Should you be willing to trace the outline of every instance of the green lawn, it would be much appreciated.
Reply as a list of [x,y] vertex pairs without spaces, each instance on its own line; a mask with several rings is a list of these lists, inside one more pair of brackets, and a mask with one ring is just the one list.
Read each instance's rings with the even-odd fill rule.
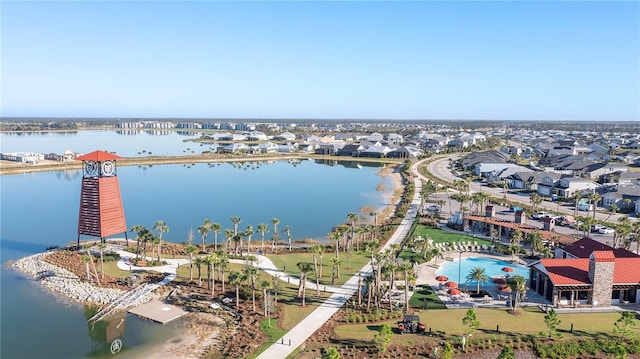
[[[539,332],[547,330],[544,320],[545,313],[536,307],[523,308],[522,315],[515,316],[508,313],[506,308],[494,309],[482,308],[474,309],[481,324],[479,329],[474,333],[474,340],[501,335],[528,335],[537,336]],[[578,313],[574,314],[558,314],[561,324],[557,327],[565,337],[589,337],[599,334],[611,334],[613,330],[615,321],[620,317],[620,313]],[[423,322],[435,333],[447,340],[460,335],[465,329],[462,323],[462,319],[466,314],[466,309],[428,309],[417,313]],[[353,324],[337,326],[334,332],[343,339],[361,340],[370,341],[377,332],[380,325],[386,323],[395,329],[397,320],[391,320],[372,324]],[[574,333],[569,333],[572,323],[574,327]],[[496,329],[500,330],[499,334]]]
[[487,245],[492,243],[487,240],[466,235],[462,234],[449,232],[427,226],[419,225],[415,228],[414,236],[420,236],[424,237],[429,236],[434,242],[434,243],[466,241],[472,241],[477,242],[479,246],[483,244]]
[[[336,279],[335,286],[339,286],[343,284],[360,270],[370,259],[370,254],[367,252],[358,252],[354,251],[350,259],[346,252],[339,252],[339,258],[341,262],[340,267],[340,278]],[[313,263],[313,255],[309,253],[294,253],[288,254],[268,254],[267,256],[274,264],[277,268],[292,276],[299,277],[300,273],[296,263],[303,262]],[[335,257],[335,252],[323,253],[322,260],[322,276],[320,280],[321,285],[331,285],[332,266],[330,260]],[[312,272],[309,276],[310,281],[314,280]],[[320,259],[318,256],[318,264],[320,264]]]
[[[411,297],[409,301],[410,307],[414,308],[429,309],[446,309],[446,306],[441,301],[437,294],[433,290],[429,285],[422,285],[418,286],[414,289],[414,293]],[[427,300],[426,305],[425,304],[425,299]]]

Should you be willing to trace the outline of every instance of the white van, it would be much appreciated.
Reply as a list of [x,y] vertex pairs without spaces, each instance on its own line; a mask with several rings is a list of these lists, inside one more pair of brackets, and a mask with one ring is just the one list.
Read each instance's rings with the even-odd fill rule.
[[589,211],[593,210],[593,205],[589,203],[585,202],[580,202],[578,205],[578,209],[581,211]]

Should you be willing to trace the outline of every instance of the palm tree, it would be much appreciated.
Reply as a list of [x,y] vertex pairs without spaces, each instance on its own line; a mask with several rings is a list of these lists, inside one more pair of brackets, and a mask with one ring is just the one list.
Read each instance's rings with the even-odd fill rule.
[[198,227],[198,231],[201,235],[202,239],[202,245],[201,250],[202,252],[206,252],[206,239],[208,234],[211,230],[211,223],[209,219],[205,219],[203,225]]
[[198,252],[198,248],[194,245],[190,244],[185,247],[185,251],[188,255],[189,256],[190,274],[189,281],[191,282],[193,279],[193,256]]
[[218,252],[218,259],[219,279],[221,280],[222,288],[222,292],[226,291],[225,290],[225,272],[229,267],[229,259],[226,252]]
[[233,238],[234,234],[233,230],[231,229],[226,229],[224,230],[225,242],[225,250],[229,250],[231,239]]
[[347,214],[347,219],[350,225],[351,229],[351,235],[349,241],[349,247],[351,248],[355,235],[355,223],[358,218],[358,217],[357,213],[351,212]]
[[290,227],[288,224],[282,232],[287,234],[288,242],[288,248],[290,252],[292,249],[292,239],[290,231]]
[[506,284],[511,288],[512,297],[511,304],[513,313],[517,313],[518,305],[521,295],[526,294],[526,279],[520,275],[517,275],[510,277]]
[[193,261],[197,268],[198,272],[198,285],[200,288],[201,284],[201,277],[202,279],[201,272],[201,266],[204,262],[202,258],[200,257],[196,257]]
[[91,256],[89,255],[84,255],[81,257],[81,261],[86,264],[85,265],[86,271],[87,281],[89,281],[91,280],[90,273],[89,265],[89,261],[91,261]]
[[334,232],[333,230],[330,234],[331,238],[335,241],[335,246],[336,258],[339,258],[339,241],[341,237],[341,234],[337,231],[336,231],[334,227]]
[[511,238],[511,243],[510,247],[512,254],[512,262],[515,260],[514,255],[515,257],[515,253],[519,250],[519,245],[522,240],[523,236],[523,234],[520,230],[516,230],[512,233]]
[[162,220],[158,220],[155,224],[153,228],[154,230],[158,231],[158,261],[161,265],[162,261],[161,256],[162,240],[162,236],[164,232],[168,233],[170,229],[168,225]]
[[241,221],[241,219],[242,218],[233,216],[229,219],[233,222],[234,229],[233,230],[234,235],[237,235],[238,233],[238,226]]
[[591,193],[586,197],[589,199],[589,203],[592,204],[593,214],[593,218],[595,219],[597,204],[600,201],[601,197],[601,196],[596,193]]
[[104,253],[104,249],[107,247],[106,243],[99,243],[98,246],[100,254],[101,273],[101,278],[104,279],[104,261],[103,257]]
[[251,265],[245,265],[244,269],[243,270],[245,279],[248,280],[251,288],[252,294],[252,309],[255,313],[255,297],[256,283],[256,279],[258,272],[257,268]]
[[251,244],[252,240],[251,237],[253,234],[254,233],[252,225],[247,225],[246,229],[244,233],[244,234],[247,238],[247,252],[251,251],[252,246]]
[[258,289],[262,290],[264,302],[264,317],[268,316],[268,301],[267,290],[271,287],[271,283],[267,280],[262,280],[258,285]]
[[324,247],[321,245],[311,246],[310,251],[314,254],[314,258],[317,254],[319,256],[320,260],[318,277],[322,278],[323,260],[323,251]]
[[404,312],[406,313],[409,309],[409,281],[413,275],[413,271],[414,269],[412,263],[399,259],[397,264],[399,269],[403,274],[404,286]]
[[616,214],[619,209],[619,207],[614,203],[610,205],[608,209],[609,209],[609,215],[605,220],[605,222],[608,221],[611,216]]
[[218,233],[220,233],[222,229],[221,225],[218,223],[212,223],[210,226],[211,230],[214,234],[214,251],[216,251],[217,253],[218,247],[217,249],[218,241]]
[[531,251],[532,257],[537,251],[538,253],[541,249],[542,250],[544,243],[543,245],[542,235],[539,231],[535,230],[529,235],[530,239]]
[[269,231],[268,226],[268,225],[264,223],[260,223],[257,227],[257,231],[261,234],[261,254],[264,254],[264,243],[265,233]]
[[136,251],[136,263],[139,257],[139,253],[140,241],[142,237],[142,233],[146,228],[142,225],[134,225],[131,229],[130,231],[136,233],[136,240],[137,244]]
[[333,286],[335,283],[335,279],[339,279],[340,275],[339,270],[340,261],[339,258],[335,257],[336,258],[331,258],[330,261],[332,265],[332,270],[331,285]]
[[489,277],[487,276],[485,272],[485,268],[479,267],[475,267],[467,274],[466,279],[467,283],[472,283],[470,282],[476,281],[477,286],[476,290],[476,294],[480,294],[480,287],[482,283],[485,283],[489,281]]
[[235,305],[236,310],[240,309],[239,308],[239,287],[245,280],[244,276],[241,272],[233,271],[229,273],[229,282],[230,284],[235,286],[235,294],[236,298]]
[[574,200],[574,217],[577,217],[578,215],[578,209],[580,201],[582,198],[582,192],[579,190],[577,190],[572,193],[570,198]]
[[272,246],[272,252],[274,248],[275,250],[275,247],[276,243],[279,238],[277,227],[280,222],[278,218],[272,218],[271,221],[273,225],[273,229]]
[[306,307],[306,288],[307,276],[313,269],[313,264],[306,262],[298,262],[297,265],[300,271],[300,282],[298,290],[298,298],[301,298],[302,302],[302,307]]

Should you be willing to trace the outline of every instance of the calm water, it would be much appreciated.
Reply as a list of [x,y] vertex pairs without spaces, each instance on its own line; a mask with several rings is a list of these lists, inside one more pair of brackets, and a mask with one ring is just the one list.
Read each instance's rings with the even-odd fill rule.
[[[514,272],[507,273],[510,275],[518,275],[522,276],[527,280],[529,276],[529,268],[504,261],[491,258],[481,257],[475,257],[473,258],[462,258],[461,261],[457,259],[445,262],[437,272],[437,275],[443,275],[448,277],[450,281],[458,282],[459,277],[463,285],[466,283],[466,276],[476,267],[480,267],[485,269],[485,274],[490,278],[494,276],[499,276],[507,274],[501,269],[505,267],[510,267],[514,269]],[[485,284],[492,284],[490,281]],[[476,284],[474,280],[471,284]]]
[[[364,166],[358,169],[353,163],[332,161],[328,164],[308,160],[292,163],[287,161],[238,164],[159,165],[139,167],[119,167],[118,172],[128,228],[138,223],[150,227],[161,218],[171,229],[162,238],[176,242],[184,242],[193,228],[194,242],[199,243],[200,238],[196,229],[206,218],[221,224],[223,228],[232,228],[231,216],[241,217],[240,229],[266,222],[272,230],[271,218],[278,217],[280,230],[290,226],[293,239],[313,238],[321,241],[334,225],[345,222],[347,213],[356,212],[364,205],[382,207],[385,203],[382,192],[375,190],[382,180],[384,187],[391,189],[392,182],[376,175],[380,168]],[[88,329],[83,307],[66,303],[49,294],[34,282],[3,266],[1,274],[1,330],[0,357],[5,358],[75,358],[102,356],[104,331]],[[52,245],[63,245],[76,239],[81,171],[52,172],[0,177],[0,257],[3,262],[39,252]],[[124,348],[116,357],[123,358],[141,357],[152,347],[171,339],[180,323],[161,326],[127,316],[123,325],[126,329],[123,340]],[[47,135],[26,137],[27,146],[5,150],[7,135],[1,135],[3,151],[62,152],[56,149],[39,148],[41,141],[59,142],[59,148],[89,153],[97,148],[82,148],[76,143],[89,143],[97,131],[90,131],[85,138],[82,132],[75,135],[60,136],[54,141]],[[131,137],[102,132],[112,146],[103,149],[123,154],[121,149],[130,145]],[[155,150],[151,144],[138,143],[151,151]],[[142,141],[146,138],[141,134],[135,142]],[[208,243],[214,239],[210,233]],[[168,142],[167,148],[176,145]]]

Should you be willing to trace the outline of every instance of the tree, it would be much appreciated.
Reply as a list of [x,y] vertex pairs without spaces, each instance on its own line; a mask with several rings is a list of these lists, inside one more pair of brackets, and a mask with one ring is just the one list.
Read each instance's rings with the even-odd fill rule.
[[136,241],[137,245],[136,250],[136,263],[139,257],[139,252],[140,242],[142,238],[142,233],[144,232],[142,231],[146,229],[143,225],[134,225],[131,229],[130,231],[136,233]]
[[298,262],[297,265],[300,271],[300,281],[298,291],[298,298],[301,298],[302,307],[306,307],[306,285],[308,272],[309,273],[313,271],[313,264],[306,262]]
[[480,292],[480,287],[482,283],[485,283],[489,281],[489,277],[487,276],[485,272],[485,268],[479,267],[474,267],[469,273],[466,277],[466,278],[467,283],[472,283],[470,282],[476,281],[477,285],[476,293],[479,294]]
[[358,217],[357,213],[351,212],[347,214],[347,219],[350,225],[351,230],[351,234],[348,243],[350,249],[353,244],[353,243],[355,235],[355,223],[358,218]]
[[200,257],[196,257],[193,261],[197,268],[198,272],[198,286],[201,286],[201,266],[204,262],[202,258]]
[[620,335],[620,340],[623,341],[627,338],[633,337],[634,333],[632,329],[636,324],[635,313],[630,311],[620,312],[621,316],[614,324],[614,333]]
[[267,290],[271,288],[271,284],[272,283],[267,280],[262,280],[258,285],[258,289],[262,290],[264,305],[264,317],[268,316],[268,299]]
[[291,251],[292,249],[292,237],[290,231],[290,227],[288,224],[282,232],[287,234],[288,244],[288,250]]
[[272,253],[275,248],[276,242],[278,241],[279,237],[279,235],[277,227],[280,222],[278,218],[272,218],[271,221],[273,225],[272,247]]
[[203,225],[197,228],[202,238],[202,245],[201,250],[202,252],[206,252],[206,239],[208,234],[211,230],[211,224],[209,219],[205,219]]
[[218,232],[219,234],[222,230],[222,228],[220,224],[218,223],[212,223],[210,227],[212,232],[214,233],[214,251],[216,251],[218,250],[217,245],[218,247]]
[[238,226],[241,221],[241,218],[239,217],[233,216],[229,219],[232,221],[233,225],[233,231],[234,235],[237,235],[238,233]]
[[235,287],[235,294],[236,298],[235,305],[236,310],[240,309],[239,308],[239,288],[242,283],[245,279],[242,273],[236,271],[232,271],[229,275],[229,283]]
[[332,269],[331,284],[332,286],[335,285],[335,279],[339,279],[340,275],[339,272],[339,268],[340,262],[339,258],[335,257],[336,258],[331,258],[330,261],[332,265]]
[[529,235],[529,239],[531,247],[531,252],[532,256],[543,249],[544,245],[542,238],[542,234],[539,231],[535,230]]
[[515,253],[520,250],[519,249],[520,242],[521,242],[523,237],[523,233],[519,230],[515,230],[511,235],[510,248],[512,256],[512,261],[516,260],[515,259]]
[[247,254],[252,248],[252,243],[251,245],[252,239],[253,238],[251,238],[254,232],[253,227],[252,225],[247,225],[244,234],[247,238]]
[[231,240],[234,236],[234,233],[232,229],[226,229],[224,230],[225,242],[225,250],[229,250]]
[[526,279],[520,275],[516,275],[508,279],[507,284],[511,289],[511,297],[512,295],[511,303],[512,313],[517,313],[518,309],[518,305],[521,295],[526,294]]
[[609,209],[609,215],[605,220],[605,222],[608,221],[611,216],[616,214],[619,209],[619,207],[614,203],[610,205],[608,209]]
[[595,193],[589,193],[587,197],[589,201],[590,204],[592,204],[593,216],[594,220],[595,218],[597,206],[597,203],[600,201],[601,197],[600,195],[594,192]]
[[163,233],[168,233],[170,229],[168,225],[162,220],[158,220],[155,224],[153,228],[154,230],[158,231],[158,240],[159,238],[158,245],[158,261],[161,265],[162,261],[161,256],[162,241],[162,237]]
[[398,269],[403,273],[404,287],[404,312],[406,313],[409,309],[409,281],[413,275],[413,266],[411,262],[399,259],[398,263]]
[[465,327],[466,325],[465,334],[466,335],[474,334],[473,333],[474,331],[480,327],[480,323],[474,310],[470,308],[470,309],[467,310],[465,317],[463,317],[462,322]]
[[320,261],[319,266],[319,270],[318,277],[322,279],[323,261],[323,255],[324,247],[321,245],[316,245],[311,247],[310,251],[315,255],[319,256]]
[[185,251],[189,257],[190,273],[189,281],[191,282],[193,279],[193,255],[197,253],[198,249],[195,245],[191,244],[190,244],[185,247]]
[[380,331],[374,335],[374,339],[373,340],[376,347],[379,352],[385,352],[389,343],[393,340],[393,333],[391,328],[386,322],[380,326]]
[[264,223],[260,223],[257,227],[257,231],[261,234],[261,254],[264,254],[264,243],[265,233],[269,231],[268,226],[268,225]]
[[252,293],[252,309],[255,313],[255,298],[256,282],[256,278],[258,274],[258,272],[257,268],[251,265],[246,265],[244,268],[244,275],[245,279],[249,281]]
[[104,250],[107,246],[106,243],[99,243],[98,246],[100,255],[100,259],[101,271],[100,269],[101,274],[101,278],[104,279]]
[[562,336],[557,332],[557,327],[562,323],[558,316],[556,311],[552,307],[546,316],[544,316],[544,320],[547,327],[547,339],[558,338]]

